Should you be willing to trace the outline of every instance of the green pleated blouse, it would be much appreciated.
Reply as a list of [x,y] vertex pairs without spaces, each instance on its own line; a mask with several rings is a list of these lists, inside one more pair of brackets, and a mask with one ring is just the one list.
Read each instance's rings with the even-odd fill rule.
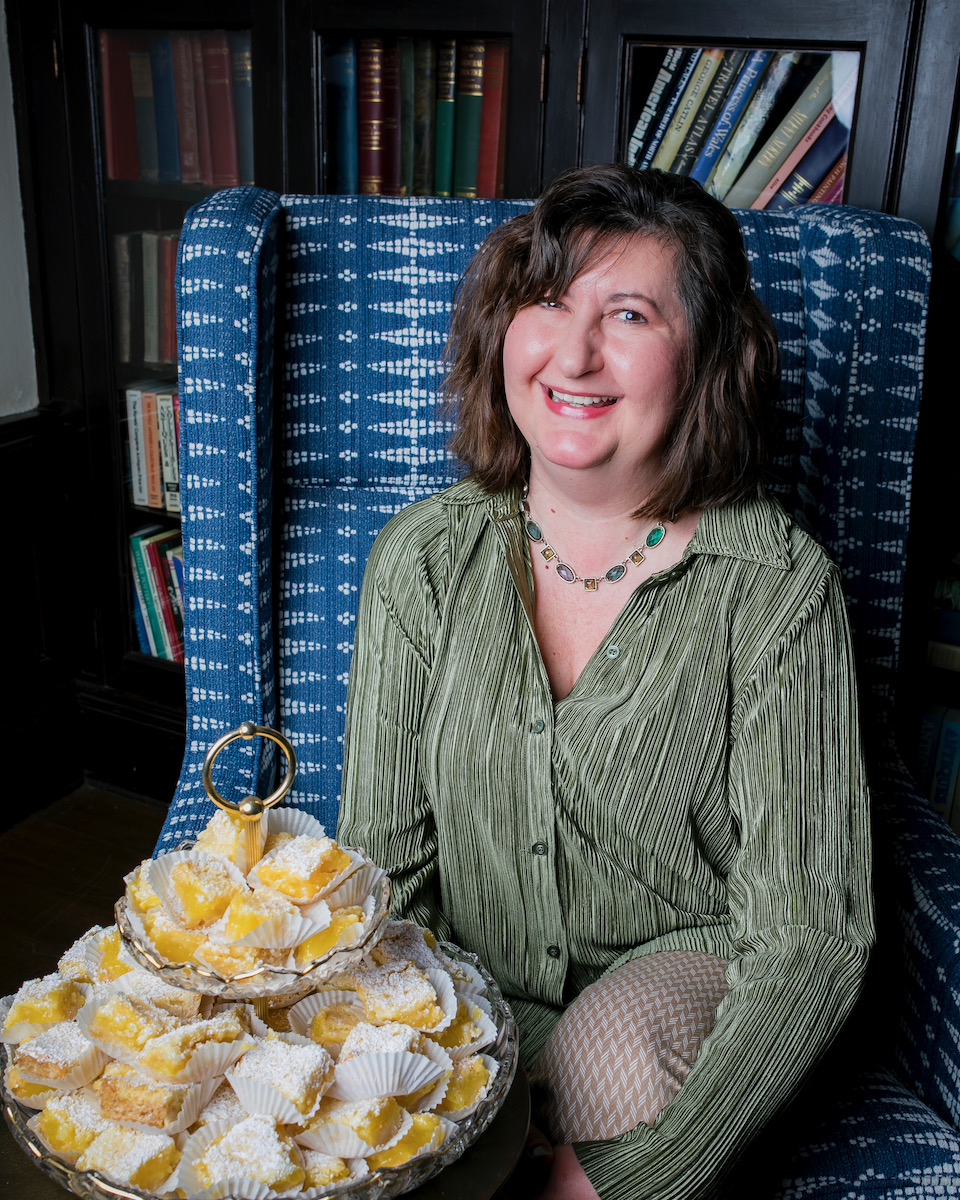
[[859,992],[873,938],[868,801],[860,749],[851,644],[837,568],[773,501],[757,500],[705,511],[680,563],[637,586],[569,694],[555,703],[533,630],[529,549],[514,490],[491,498],[469,479],[404,510],[387,524],[374,545],[364,576],[348,700],[347,739],[339,839],[366,848],[394,877],[396,910],[479,955],[511,1000],[518,1018],[525,1060],[531,1063],[564,1007],[588,984],[638,955],[673,949],[700,950],[727,958],[730,989],[685,1086],[656,1122],[609,1141],[577,1145],[578,1156],[603,1200],[707,1196],[721,1170],[790,1096],[839,1028]]

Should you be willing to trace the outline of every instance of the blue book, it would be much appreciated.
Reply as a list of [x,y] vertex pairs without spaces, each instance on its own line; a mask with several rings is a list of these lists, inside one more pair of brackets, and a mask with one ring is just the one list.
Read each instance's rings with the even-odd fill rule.
[[332,116],[330,140],[328,144],[329,162],[328,176],[333,192],[341,194],[357,194],[359,190],[357,105],[357,75],[356,42],[353,37],[343,39],[335,50],[327,55],[325,64],[328,101]]
[[166,33],[151,34],[149,53],[153,92],[157,147],[157,177],[160,182],[181,182],[181,171],[176,99],[170,34]]
[[805,202],[823,180],[846,149],[849,139],[849,130],[835,115],[816,139],[783,185],[765,206],[765,211],[783,211]]
[[678,72],[672,92],[659,120],[656,130],[648,142],[641,160],[637,165],[642,170],[650,166],[670,125],[691,76],[703,51],[696,49],[688,52],[687,60]]
[[129,55],[140,180],[154,182],[158,177],[158,154],[156,120],[150,54],[146,40],[131,45]]
[[753,95],[773,55],[773,50],[758,50],[753,53],[744,65],[740,74],[718,116],[709,137],[690,172],[690,177],[704,184],[712,171],[723,148]]
[[227,34],[230,50],[232,72],[238,163],[238,175],[240,184],[254,184],[254,153],[251,40],[249,32],[232,32]]

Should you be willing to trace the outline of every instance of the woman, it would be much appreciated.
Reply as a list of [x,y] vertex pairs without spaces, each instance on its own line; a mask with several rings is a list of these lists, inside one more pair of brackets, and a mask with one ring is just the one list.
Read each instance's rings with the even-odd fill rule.
[[393,874],[399,911],[479,954],[511,999],[546,1126],[558,1147],[547,1195],[554,1199],[704,1196],[751,1137],[791,1095],[845,1020],[861,984],[873,935],[867,814],[848,629],[836,567],[760,489],[760,429],[778,383],[775,330],[753,291],[736,218],[687,179],[611,165],[567,174],[547,189],[533,209],[492,232],[467,271],[454,308],[447,387],[459,414],[453,449],[471,470],[463,482],[400,513],[382,532],[367,564],[351,679],[341,838],[366,847]]

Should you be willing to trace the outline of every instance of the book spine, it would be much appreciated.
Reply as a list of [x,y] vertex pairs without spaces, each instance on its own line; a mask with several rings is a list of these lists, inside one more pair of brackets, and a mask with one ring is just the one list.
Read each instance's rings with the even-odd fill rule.
[[760,50],[752,53],[747,60],[722,107],[715,123],[690,173],[690,177],[704,185],[714,169],[724,146],[736,127],[739,120],[756,90],[773,55],[771,50]]
[[504,43],[503,83],[500,110],[500,128],[498,142],[497,173],[496,180],[496,198],[503,198],[505,194],[505,172],[507,128],[509,67],[509,45]]
[[780,211],[809,201],[813,193],[844,153],[849,139],[849,130],[834,116],[827,126],[809,148],[787,180],[765,207],[767,211]]
[[950,709],[945,715],[936,756],[933,779],[929,796],[931,807],[946,820],[950,819],[954,793],[960,768],[960,710]]
[[719,68],[724,52],[720,49],[704,49],[701,55],[696,68],[685,89],[672,121],[651,164],[654,169],[670,170],[696,115]]
[[172,596],[174,611],[180,632],[181,646],[183,642],[183,634],[185,610],[183,585],[182,540],[167,547],[165,551],[168,573],[172,588]]
[[830,101],[834,85],[833,56],[829,56],[814,78],[761,148],[755,153],[723,201],[729,208],[750,207],[786,157]]
[[700,50],[690,50],[677,74],[675,82],[661,113],[654,132],[643,151],[643,156],[638,165],[642,170],[650,167],[668,130],[691,77],[702,53]]
[[483,100],[483,84],[485,53],[485,43],[481,41],[466,42],[459,48],[455,108],[454,161],[453,193],[456,197],[477,198],[477,175]]
[[402,195],[402,149],[400,55],[398,45],[392,41],[384,45],[382,63],[382,103],[381,107],[382,121],[381,133],[383,150],[382,155],[383,179],[382,194],[393,196]]
[[414,43],[414,196],[428,196],[433,194],[435,163],[435,124],[436,114],[437,64],[436,47],[430,38],[419,38]]
[[844,152],[819,187],[815,190],[808,203],[842,203],[847,156]]
[[157,415],[157,393],[153,390],[142,389],[141,396],[142,428],[143,436],[143,453],[146,470],[147,490],[147,506],[151,508],[163,508],[162,473],[159,440],[159,429]]
[[176,305],[176,278],[178,235],[173,232],[159,232],[158,237],[158,300],[159,322],[159,360],[163,365],[176,363],[177,349]]
[[173,69],[171,39],[168,33],[150,35],[149,52],[156,126],[158,169],[158,181],[163,182],[180,182],[180,156],[175,85]]
[[147,477],[143,446],[143,427],[141,401],[141,389],[137,387],[130,387],[125,392],[127,423],[128,445],[131,480],[131,500],[134,505],[146,507],[147,503]]
[[413,38],[401,36],[398,40],[399,70],[400,163],[400,194],[406,196],[414,196],[414,88],[415,84],[414,45]]
[[341,194],[356,194],[359,190],[357,150],[357,61],[356,42],[354,38],[346,38],[326,57],[326,73],[328,94],[332,116],[331,128],[333,137],[329,150],[332,161],[330,175],[334,191]]
[[182,631],[178,626],[174,604],[172,583],[169,576],[165,547],[177,535],[173,534],[162,534],[144,540],[143,547],[147,559],[152,589],[155,589],[155,598],[162,625],[164,656],[173,661],[183,663],[183,648]]
[[157,414],[159,438],[163,496],[163,505],[167,512],[177,513],[181,511],[179,488],[179,480],[177,434],[174,410],[174,394],[170,392],[157,393]]
[[498,166],[500,158],[500,140],[503,128],[504,89],[507,55],[507,44],[502,41],[487,41],[484,62],[482,112],[481,116],[477,168],[476,195],[496,198],[498,185]]
[[140,175],[128,41],[115,31],[101,30],[99,36],[100,71],[104,133],[105,168],[108,179],[138,180]]
[[138,642],[140,650],[143,654],[156,657],[158,652],[149,618],[147,601],[141,576],[141,570],[133,540],[133,534],[130,544],[131,577],[132,577],[134,600],[134,616]]
[[131,44],[129,54],[139,169],[139,178],[143,181],[157,181],[159,169],[156,120],[149,48],[145,45]]
[[201,36],[194,32],[190,37],[194,79],[194,97],[196,117],[200,181],[207,186],[213,186],[213,176],[212,155],[203,58],[203,48]]
[[192,45],[190,35],[182,32],[171,33],[171,53],[176,103],[177,125],[180,159],[180,176],[183,183],[199,183],[201,178]]
[[219,188],[237,186],[239,182],[232,66],[229,46],[225,32],[202,33],[203,63],[211,153],[212,185]]
[[439,44],[437,54],[436,140],[435,173],[435,193],[439,196],[452,196],[456,90],[457,72],[456,67],[457,47],[455,39],[446,39]]
[[360,194],[382,195],[384,182],[383,143],[383,40],[378,38],[363,38],[358,42],[357,58],[358,169]]
[[700,150],[718,117],[721,106],[736,79],[746,57],[746,51],[725,51],[705,97],[674,161],[671,170],[678,174],[688,174],[697,159]]
[[684,57],[684,50],[680,47],[670,47],[666,51],[635,124],[629,140],[627,152],[627,162],[632,165],[637,165],[645,145],[646,140],[670,94],[674,77]]
[[131,247],[131,234],[114,234],[111,240],[111,281],[114,345],[114,355],[118,362],[129,364],[132,360],[132,336],[131,317],[133,302]]
[[779,97],[801,60],[801,52],[775,53],[766,71],[761,86],[757,88],[741,117],[732,136],[728,140],[713,171],[705,183],[705,189],[722,202],[742,169]]
[[155,525],[131,534],[130,543],[134,566],[134,575],[139,584],[139,593],[142,599],[149,639],[153,654],[158,657],[167,657],[164,636],[164,625],[159,607],[159,595],[152,577],[144,545],[144,541],[156,531]]
[[158,363],[160,359],[159,328],[159,238],[157,232],[150,230],[141,232],[142,281],[143,299],[143,332],[144,362]]
[[252,185],[254,181],[254,136],[252,82],[252,56],[250,34],[246,32],[233,32],[228,35],[231,60],[239,183]]

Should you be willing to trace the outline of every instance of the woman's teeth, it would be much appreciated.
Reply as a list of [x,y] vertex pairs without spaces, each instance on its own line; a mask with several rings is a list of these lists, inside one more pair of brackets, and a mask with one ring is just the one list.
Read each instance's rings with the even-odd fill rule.
[[594,397],[570,395],[548,388],[549,397],[557,403],[578,407],[585,407],[608,406],[616,403],[619,397]]

